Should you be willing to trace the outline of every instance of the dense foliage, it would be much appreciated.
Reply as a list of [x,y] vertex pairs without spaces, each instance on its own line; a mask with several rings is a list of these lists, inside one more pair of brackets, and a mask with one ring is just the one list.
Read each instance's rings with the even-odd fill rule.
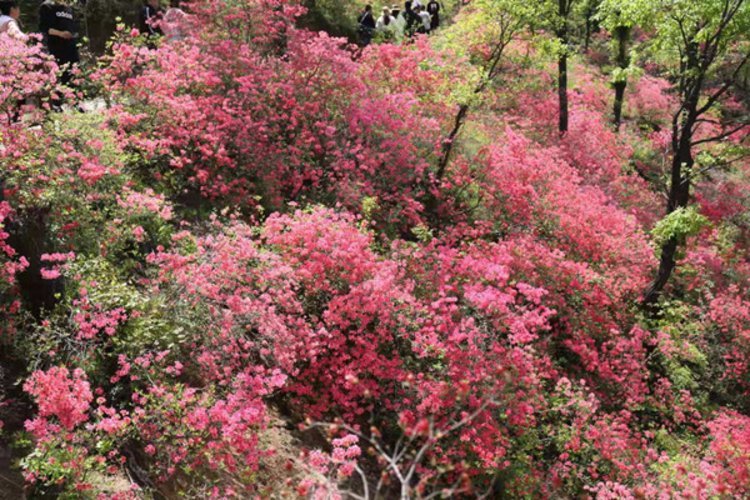
[[[748,57],[750,3],[740,0],[519,2],[515,0],[474,0],[432,36],[360,47],[297,23],[307,10],[294,0],[198,0],[185,7],[202,21],[183,40],[152,40],[119,25],[108,53],[79,77],[88,83],[77,92],[58,87],[56,65],[34,44],[26,46],[0,35],[0,362],[0,422],[4,442],[11,442],[30,497],[171,498],[427,498],[457,496],[496,498],[725,498],[750,496],[750,283],[745,96],[737,84]],[[107,103],[100,110],[77,112],[77,99]],[[71,109],[50,113],[48,103],[62,94]]]

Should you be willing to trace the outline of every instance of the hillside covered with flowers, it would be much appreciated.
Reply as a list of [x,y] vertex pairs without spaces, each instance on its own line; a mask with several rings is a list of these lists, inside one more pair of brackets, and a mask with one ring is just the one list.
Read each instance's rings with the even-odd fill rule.
[[120,24],[105,55],[73,69],[72,83],[63,86],[57,64],[33,39],[25,43],[0,33],[0,442],[12,459],[0,473],[18,472],[13,491],[31,498],[494,498],[741,498],[750,496],[750,164],[747,147],[750,98],[750,0],[482,0],[446,5],[439,30],[359,46],[297,22],[307,9],[293,0],[195,0],[182,6],[193,21],[183,37],[149,37]]

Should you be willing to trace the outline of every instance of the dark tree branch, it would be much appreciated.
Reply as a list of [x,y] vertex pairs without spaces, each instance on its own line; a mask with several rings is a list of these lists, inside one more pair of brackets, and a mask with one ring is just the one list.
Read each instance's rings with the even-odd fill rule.
[[710,137],[691,142],[691,146],[695,146],[712,142],[716,142],[724,139],[736,133],[749,126],[750,126],[750,123],[742,123],[742,124],[720,134]]
[[[487,71],[475,88],[473,92],[474,95],[481,94],[489,83],[495,78],[500,71],[501,67],[500,63],[505,50],[521,26],[520,22],[516,21],[500,22],[500,38],[489,57]],[[436,178],[440,181],[444,177],[453,149],[457,137],[464,124],[470,108],[469,104],[464,104],[460,105],[454,120],[453,125],[449,133],[442,143],[441,150],[441,154],[437,164]]]
[[750,52],[748,52],[737,65],[732,73],[715,93],[708,97],[706,103],[697,110],[698,115],[701,115],[707,112],[732,86],[734,80],[742,69],[750,59]]

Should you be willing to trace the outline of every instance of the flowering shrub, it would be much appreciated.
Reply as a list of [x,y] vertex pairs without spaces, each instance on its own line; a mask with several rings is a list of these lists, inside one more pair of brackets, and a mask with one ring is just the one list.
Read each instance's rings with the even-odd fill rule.
[[[431,190],[428,161],[440,139],[439,122],[433,116],[445,108],[424,108],[413,88],[384,93],[385,82],[362,80],[358,74],[376,72],[384,60],[373,55],[359,64],[352,61],[352,51],[341,41],[322,34],[314,35],[288,26],[283,29],[284,55],[267,55],[268,37],[251,35],[251,42],[220,38],[209,27],[204,35],[164,50],[150,51],[135,47],[126,39],[116,44],[113,62],[99,77],[114,98],[129,102],[128,107],[115,109],[124,147],[138,151],[149,164],[149,178],[166,181],[174,193],[199,193],[217,203],[234,203],[251,208],[259,202],[267,209],[281,209],[288,200],[329,201],[333,199],[356,211],[367,197],[378,198],[380,223],[390,228],[420,223],[423,209],[422,201]],[[414,80],[435,82],[439,72],[426,70],[415,64],[426,57],[406,48],[392,57],[402,70],[415,72]],[[250,3],[260,10],[271,9],[270,5]],[[203,61],[199,68],[188,63],[199,58]],[[210,12],[215,17],[229,16],[222,12]],[[132,67],[143,68],[133,75]],[[277,26],[266,34],[270,38]]]
[[718,469],[716,479],[718,494],[747,494],[750,482],[750,455],[749,444],[750,421],[746,416],[731,412],[718,415],[713,421],[708,424],[713,439],[709,447],[711,454],[709,459]]
[[57,67],[51,56],[44,51],[40,43],[24,43],[3,34],[0,39],[0,84],[0,124],[8,125],[20,118],[21,106],[25,100],[32,97],[41,99],[49,97],[56,89],[57,79],[56,75]]
[[15,275],[27,267],[28,262],[24,256],[19,256],[14,248],[7,242],[9,235],[7,228],[12,219],[12,209],[7,202],[0,202],[0,265],[0,296],[3,300],[0,304],[0,315],[4,320],[4,326],[0,328],[0,336],[6,337],[14,332],[13,316],[20,310],[20,301],[14,292],[16,288]]
[[64,430],[71,431],[79,424],[88,420],[88,412],[93,396],[83,371],[79,369],[74,370],[72,374],[64,367],[52,367],[47,372],[37,371],[24,383],[24,390],[35,398],[39,407],[39,417],[27,423],[27,429],[33,432],[36,437],[43,438],[60,430],[55,424],[49,424],[48,417],[55,417]]
[[635,113],[644,120],[650,121],[657,124],[665,124],[669,118],[670,110],[673,110],[675,104],[668,94],[668,83],[664,80],[646,75],[639,78],[632,89],[632,95],[627,98],[628,105],[634,108]]

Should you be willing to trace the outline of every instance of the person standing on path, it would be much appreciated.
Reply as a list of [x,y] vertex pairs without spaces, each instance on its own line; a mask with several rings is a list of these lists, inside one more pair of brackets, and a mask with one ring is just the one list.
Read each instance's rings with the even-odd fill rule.
[[431,27],[431,20],[430,16],[422,6],[419,6],[414,9],[414,11],[419,17],[421,24],[416,32],[423,34],[429,34]]
[[0,1],[0,34],[6,33],[11,38],[23,42],[27,42],[29,39],[28,35],[24,34],[19,27],[20,7],[16,1]]
[[376,24],[376,31],[386,40],[392,40],[394,36],[395,32],[395,26],[394,19],[391,15],[388,7],[384,7],[381,16],[377,19]]
[[391,15],[393,19],[394,27],[394,35],[396,41],[401,41],[404,36],[406,26],[406,22],[403,15],[400,10],[400,7],[395,3],[391,8]]
[[406,31],[407,35],[411,37],[418,29],[421,23],[421,20],[418,14],[413,10],[412,5],[412,0],[405,0],[405,7],[403,15],[405,19],[406,25]]
[[426,9],[431,18],[431,30],[434,30],[439,27],[440,21],[439,17],[439,13],[441,9],[441,5],[439,4],[437,0],[430,0],[427,5]]
[[372,5],[366,5],[363,12],[360,15],[357,20],[358,24],[358,31],[360,43],[363,47],[370,44],[376,25],[372,12]]
[[42,34],[48,51],[55,59],[57,63],[63,70],[61,81],[65,85],[69,84],[72,78],[72,67],[80,61],[78,47],[79,29],[72,6],[72,0],[45,0],[40,7],[40,23],[39,30]]

